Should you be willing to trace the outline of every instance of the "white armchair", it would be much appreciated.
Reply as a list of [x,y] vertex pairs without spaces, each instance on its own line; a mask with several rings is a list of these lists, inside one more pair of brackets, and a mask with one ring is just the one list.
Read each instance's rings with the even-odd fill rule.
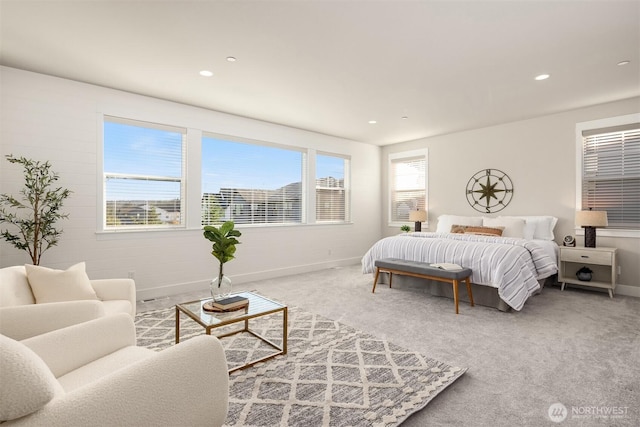
[[225,422],[228,406],[228,372],[224,351],[218,339],[208,335],[198,336],[159,352],[135,346],[135,327],[131,317],[124,314],[116,314],[60,329],[19,342],[0,334],[0,424],[4,426],[157,426],[161,425],[220,426]]
[[80,263],[77,273],[82,274],[90,284],[93,293],[94,299],[78,299],[70,301],[64,301],[37,303],[24,266],[13,266],[0,269],[0,333],[17,340],[25,339],[40,334],[110,314],[125,312],[133,318],[136,313],[136,293],[135,282],[131,279],[109,279],[89,280],[84,272],[84,264]]

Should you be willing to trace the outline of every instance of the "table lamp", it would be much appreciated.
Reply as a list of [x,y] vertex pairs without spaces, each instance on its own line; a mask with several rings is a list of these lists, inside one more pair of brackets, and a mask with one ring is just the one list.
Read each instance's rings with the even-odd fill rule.
[[594,211],[590,209],[587,211],[577,211],[575,219],[576,225],[585,228],[585,247],[589,247],[596,248],[596,227],[606,227],[608,224],[607,211]]
[[421,223],[427,220],[427,212],[423,210],[412,210],[409,214],[409,220],[415,222],[415,231],[420,233],[421,229]]

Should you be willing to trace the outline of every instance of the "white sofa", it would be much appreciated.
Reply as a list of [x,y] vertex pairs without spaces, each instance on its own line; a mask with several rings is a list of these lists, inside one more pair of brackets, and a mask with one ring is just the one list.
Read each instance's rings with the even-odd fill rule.
[[4,426],[131,426],[219,426],[224,423],[228,408],[228,370],[223,348],[218,339],[208,335],[198,336],[159,352],[136,346],[135,326],[131,317],[124,314],[116,314],[60,329],[20,341],[0,335],[0,424]]
[[[97,298],[93,299],[53,302],[37,303],[29,282],[25,266],[12,266],[0,269],[0,333],[17,340],[25,339],[43,333],[103,316],[106,314],[127,313],[134,319],[136,312],[136,293],[135,282],[131,279],[110,279],[88,280]],[[86,275],[83,263],[81,274]]]

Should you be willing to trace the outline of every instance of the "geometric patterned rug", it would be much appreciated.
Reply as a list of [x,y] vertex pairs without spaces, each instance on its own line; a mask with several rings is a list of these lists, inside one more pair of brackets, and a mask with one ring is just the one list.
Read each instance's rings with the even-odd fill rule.
[[[400,424],[413,413],[423,408],[435,397],[464,373],[466,369],[451,366],[337,322],[290,306],[288,312],[288,353],[230,374],[229,407],[225,426],[394,426]],[[157,350],[173,345],[175,340],[175,308],[140,313],[136,318],[138,345]],[[221,339],[230,368],[276,351],[249,334],[241,333]],[[279,345],[281,341],[282,327],[281,313],[250,320],[250,328]],[[201,326],[181,315],[181,341],[205,332]]]

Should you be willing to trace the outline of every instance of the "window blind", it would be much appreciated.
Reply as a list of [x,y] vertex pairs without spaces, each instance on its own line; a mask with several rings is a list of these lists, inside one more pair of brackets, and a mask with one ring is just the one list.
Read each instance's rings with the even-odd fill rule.
[[184,195],[183,163],[186,135],[186,129],[163,125],[105,116],[104,123],[103,156],[104,190],[104,229],[126,228],[171,227],[183,225]]
[[582,210],[590,209],[607,211],[609,228],[634,229],[640,229],[640,124],[636,123],[632,126],[602,129],[598,131],[591,130],[583,133]]
[[409,157],[390,159],[390,175],[391,179],[390,184],[391,191],[390,198],[391,207],[390,218],[391,222],[404,222],[409,221],[409,211],[418,209],[426,211],[426,156],[421,155]]
[[348,181],[349,159],[331,155],[317,154],[316,159],[316,222],[345,222],[349,220],[349,192]]
[[304,214],[303,179],[305,175],[305,155],[302,151],[254,143],[233,141],[211,136],[204,136],[202,146],[202,225],[216,224],[228,220],[233,221],[238,224],[275,224],[302,223]]

